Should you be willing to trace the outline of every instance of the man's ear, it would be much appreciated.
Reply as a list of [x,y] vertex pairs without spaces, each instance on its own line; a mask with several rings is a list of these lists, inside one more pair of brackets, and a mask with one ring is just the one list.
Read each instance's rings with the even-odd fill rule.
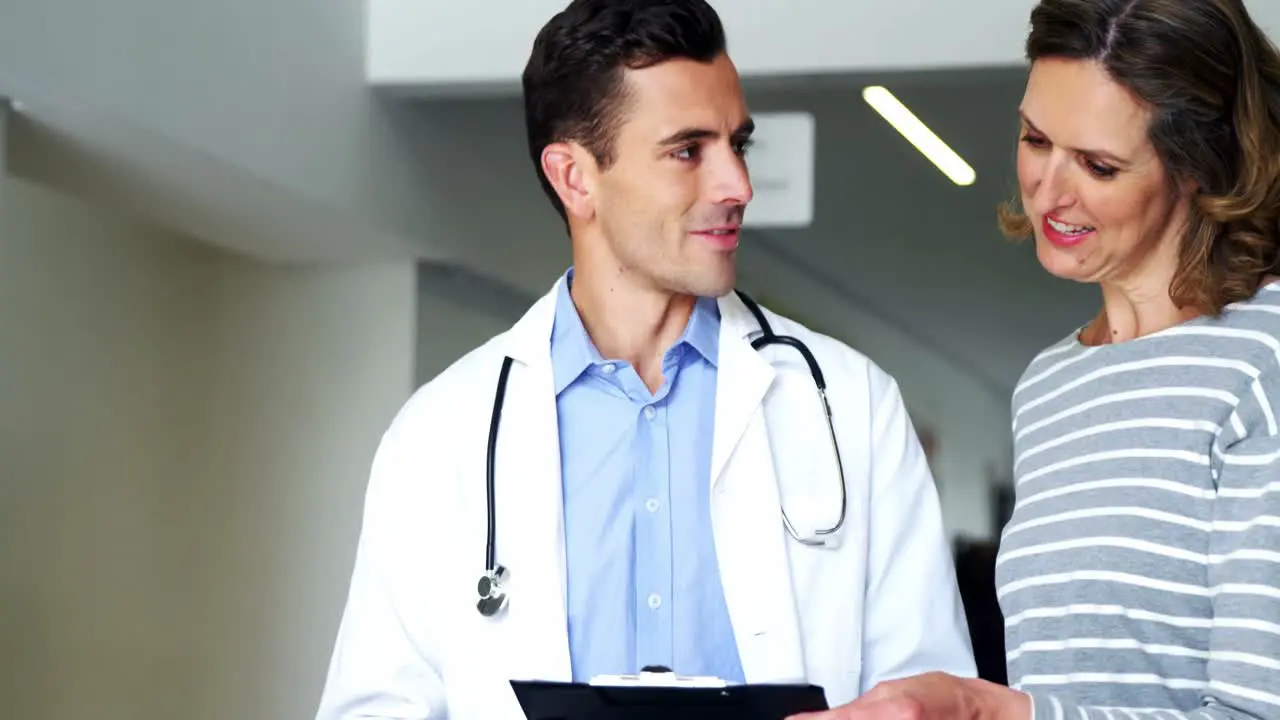
[[541,165],[544,173],[551,184],[556,191],[568,214],[583,219],[590,219],[594,214],[593,181],[596,169],[594,157],[577,143],[560,142],[550,144],[545,147],[541,155]]

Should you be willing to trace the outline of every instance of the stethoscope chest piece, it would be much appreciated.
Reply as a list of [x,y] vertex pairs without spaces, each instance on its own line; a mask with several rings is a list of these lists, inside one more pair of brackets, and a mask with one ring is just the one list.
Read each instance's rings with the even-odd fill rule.
[[498,565],[483,574],[478,582],[477,589],[479,597],[477,607],[480,613],[486,617],[494,617],[507,606],[508,598],[505,586],[509,574],[505,567]]

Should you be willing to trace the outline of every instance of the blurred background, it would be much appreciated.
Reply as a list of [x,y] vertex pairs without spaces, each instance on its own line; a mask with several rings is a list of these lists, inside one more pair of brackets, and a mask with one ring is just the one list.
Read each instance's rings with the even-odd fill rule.
[[[526,150],[517,80],[532,37],[563,1],[504,0],[492,3],[308,0],[198,3],[163,0],[0,0],[0,693],[6,718],[306,719],[314,713],[351,570],[369,464],[382,431],[407,395],[466,351],[506,328],[568,266],[568,238],[539,189]],[[1010,245],[996,230],[995,207],[1015,193],[1016,110],[1025,76],[1020,54],[1031,0],[861,2],[720,0],[720,9],[753,113],[807,113],[815,134],[764,133],[761,143],[801,162],[752,168],[759,203],[802,220],[752,219],[740,253],[741,285],[766,303],[856,347],[896,376],[930,454],[972,617],[986,673],[1002,673],[998,612],[990,604],[990,556],[1008,505],[1010,393],[1028,359],[1093,313],[1094,293],[1040,272],[1031,246]],[[863,97],[867,86],[883,87],[974,170],[973,182],[956,183]],[[1253,1],[1249,8],[1274,37],[1280,29],[1280,4]]]

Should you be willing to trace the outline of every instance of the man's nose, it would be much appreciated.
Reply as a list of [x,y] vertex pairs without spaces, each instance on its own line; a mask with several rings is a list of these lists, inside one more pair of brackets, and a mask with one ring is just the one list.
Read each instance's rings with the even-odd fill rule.
[[718,204],[724,204],[744,206],[750,202],[753,196],[753,189],[747,164],[744,158],[736,153],[730,153],[716,168],[712,185],[713,189],[713,200]]

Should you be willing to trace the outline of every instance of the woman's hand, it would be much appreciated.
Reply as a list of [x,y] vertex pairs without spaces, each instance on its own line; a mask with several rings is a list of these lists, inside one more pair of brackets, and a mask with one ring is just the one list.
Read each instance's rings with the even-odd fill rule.
[[1032,720],[1031,699],[1025,694],[984,680],[960,678],[938,671],[908,678],[881,683],[857,700],[835,709],[794,716],[788,720]]

